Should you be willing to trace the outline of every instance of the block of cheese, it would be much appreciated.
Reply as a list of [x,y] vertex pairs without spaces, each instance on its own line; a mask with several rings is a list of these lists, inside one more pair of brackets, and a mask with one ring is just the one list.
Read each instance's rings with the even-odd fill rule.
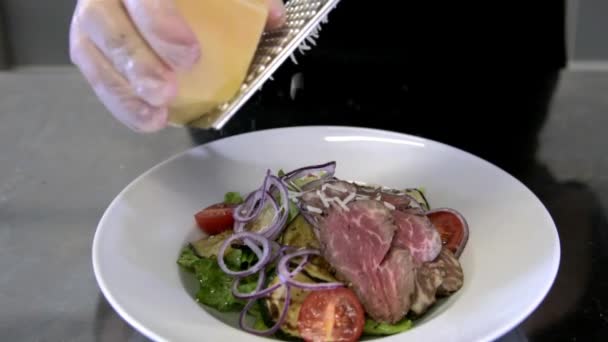
[[253,58],[264,29],[268,13],[268,0],[175,0],[180,12],[185,18],[197,36],[201,45],[201,59],[193,69],[180,72],[178,76],[179,88],[177,97],[169,107],[169,121],[174,124],[183,125],[199,118],[217,106],[231,99],[241,87]]

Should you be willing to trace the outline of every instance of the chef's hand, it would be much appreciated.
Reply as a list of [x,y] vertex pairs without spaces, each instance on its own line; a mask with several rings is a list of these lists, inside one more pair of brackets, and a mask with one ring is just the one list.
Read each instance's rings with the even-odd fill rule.
[[[172,0],[79,0],[72,21],[70,35],[70,54],[72,62],[79,68],[100,100],[119,121],[136,131],[145,132],[157,131],[167,126],[168,114],[167,104],[177,95],[176,70],[189,70],[202,56],[197,38],[180,15]],[[282,0],[268,0],[271,5],[266,28],[273,28],[281,25],[284,20],[284,9]]]

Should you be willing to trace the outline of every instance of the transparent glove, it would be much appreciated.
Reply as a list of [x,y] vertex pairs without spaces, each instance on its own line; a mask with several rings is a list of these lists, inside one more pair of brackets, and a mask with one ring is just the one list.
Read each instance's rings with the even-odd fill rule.
[[[100,100],[119,121],[134,130],[142,132],[154,132],[166,127],[168,118],[168,105],[176,95],[177,89],[176,70],[189,70],[205,53],[201,51],[196,37],[178,12],[172,0],[79,0],[72,21],[70,33],[70,54],[72,62],[79,68]],[[268,0],[270,9],[266,28],[280,27],[284,20],[284,8],[281,0]]]

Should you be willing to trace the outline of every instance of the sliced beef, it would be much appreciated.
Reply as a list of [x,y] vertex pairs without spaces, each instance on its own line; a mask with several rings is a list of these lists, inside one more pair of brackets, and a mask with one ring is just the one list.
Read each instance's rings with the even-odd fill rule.
[[378,195],[379,195],[381,191],[381,187],[377,186],[373,186],[364,184],[357,183],[355,184],[357,191],[357,193],[362,196],[366,196],[370,199],[376,199]]
[[424,213],[421,204],[414,198],[403,191],[399,190],[386,188],[369,186],[370,185],[356,185],[358,195],[367,197],[367,199],[372,199],[385,202],[393,206],[395,210],[409,211],[413,211],[417,213]]
[[382,188],[359,185],[354,183],[343,181],[335,178],[331,178],[322,182],[316,182],[314,187],[308,187],[299,200],[301,209],[314,219],[314,225],[318,221],[320,216],[326,216],[329,209],[340,205],[337,200],[341,201],[343,205],[355,200],[376,200],[381,202],[391,210],[397,210],[414,213],[422,215],[424,212],[420,204],[412,197],[402,191]]
[[348,203],[347,210],[336,207],[332,207],[319,230],[321,249],[324,257],[336,270],[339,278],[349,284],[357,294],[368,314],[377,321],[393,323],[399,321],[410,310],[411,296],[414,290],[415,265],[408,249],[393,246],[393,239],[397,230],[390,210],[381,202],[373,200],[361,200]]
[[323,183],[319,183],[317,187],[311,189],[304,193],[301,198],[301,202],[306,205],[319,209],[325,213],[330,208],[337,205],[336,198],[343,202],[346,201],[350,201],[354,200],[357,192],[356,186],[348,182],[333,179]]
[[437,294],[443,296],[449,295],[459,290],[463,286],[464,278],[463,270],[458,260],[450,250],[446,248],[442,248],[441,252],[435,261],[428,264],[428,267],[439,270],[442,274],[443,280],[438,289]]
[[331,179],[307,190],[300,198],[299,204],[302,212],[315,227],[315,233],[319,240],[323,256],[336,272],[336,277],[350,286],[357,294],[368,314],[377,321],[392,323],[399,321],[411,310],[414,314],[421,315],[436,302],[437,296],[448,295],[458,290],[463,285],[463,272],[457,259],[448,249],[443,248],[440,234],[425,214],[420,204],[412,197],[402,192],[359,185],[335,179]]
[[[373,316],[368,309],[367,311],[375,320],[385,322],[394,323],[402,319],[410,309],[412,304],[412,294],[415,288],[415,265],[408,250],[392,248],[387,255],[384,261],[380,264],[377,272],[372,272],[371,275],[376,276],[376,280],[369,283],[373,286],[365,301],[371,306],[375,307]],[[375,298],[374,294],[382,294],[383,300],[379,301]],[[358,296],[362,292],[367,290],[359,289]]]
[[436,302],[436,296],[437,290],[444,280],[442,272],[438,269],[429,267],[427,264],[423,264],[416,270],[415,285],[415,289],[412,300],[411,310],[417,315],[421,315],[431,306]]
[[317,183],[316,187],[309,189],[300,196],[299,206],[302,212],[310,223],[317,228],[322,225],[323,218],[326,217],[331,208],[342,207],[336,200],[342,201],[343,205],[355,199],[357,190],[356,186],[351,183],[335,179],[331,179],[321,183]]
[[364,273],[375,270],[382,262],[390,249],[395,232],[397,228],[387,208],[376,201],[367,200],[349,203],[347,211],[335,208],[329,212],[320,233],[320,241],[323,253],[331,264],[341,264],[340,273],[353,274]]
[[463,272],[459,262],[452,252],[446,248],[442,248],[441,252],[437,258],[432,262],[420,265],[416,270],[415,290],[412,298],[411,311],[418,315],[425,313],[435,302],[438,296],[447,296],[457,291],[462,287],[464,278]]
[[393,245],[400,248],[407,248],[416,262],[421,263],[433,261],[439,254],[442,248],[442,242],[439,234],[428,218],[424,215],[419,215],[415,213],[394,210],[392,215],[398,227]]

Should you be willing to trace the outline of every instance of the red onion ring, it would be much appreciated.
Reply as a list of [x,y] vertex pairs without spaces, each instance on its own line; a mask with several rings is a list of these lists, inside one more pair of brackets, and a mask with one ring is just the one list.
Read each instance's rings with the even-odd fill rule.
[[[226,274],[237,277],[245,277],[253,274],[263,269],[271,258],[271,246],[268,239],[261,235],[249,232],[240,232],[234,234],[225,240],[220,247],[217,260],[220,267]],[[253,252],[258,256],[258,261],[255,265],[244,271],[233,271],[228,268],[224,260],[224,255],[227,248],[233,241],[242,239],[244,243],[248,245],[252,244],[251,239],[263,246],[261,251],[257,248],[252,248]]]
[[334,176],[336,167],[336,162],[332,161],[324,164],[318,165],[309,166],[301,168],[299,168],[288,173],[282,177],[282,180],[288,183],[292,182],[296,179],[300,178],[308,174],[313,173],[317,173],[325,170],[326,174],[322,177],[318,177],[322,179]]
[[289,273],[289,278],[293,277],[297,274],[302,271],[304,267],[308,264],[309,260],[309,255],[304,255],[304,259],[302,259],[302,260],[294,270]]
[[333,289],[344,286],[344,284],[338,282],[320,283],[305,283],[295,280],[289,271],[287,267],[287,263],[293,258],[308,255],[320,255],[319,250],[305,249],[289,254],[288,254],[281,258],[278,264],[278,275],[280,278],[282,283],[286,285],[301,288],[305,290],[326,290]]
[[233,231],[237,233],[240,232],[244,231],[244,228],[247,222],[243,222],[235,220],[233,228]]
[[288,245],[284,245],[280,248],[280,252],[282,256],[284,256],[286,252],[290,250],[294,250],[294,251],[298,249],[299,248],[292,246]]
[[289,303],[291,299],[291,293],[289,285],[285,285],[286,287],[285,304],[277,322],[273,326],[266,330],[257,330],[253,328],[248,327],[245,323],[245,319],[251,307],[256,301],[256,299],[250,299],[241,312],[239,318],[239,324],[240,328],[248,332],[256,335],[265,336],[272,335],[278,330],[285,320],[288,311]]
[[454,209],[448,208],[439,208],[430,210],[425,213],[426,215],[435,213],[440,212],[448,212],[456,216],[460,221],[463,227],[463,238],[460,244],[454,254],[456,258],[459,258],[467,244],[469,237],[469,228],[468,223],[463,215],[459,212]]
[[[336,170],[336,163],[337,162],[333,161],[328,163],[303,167],[292,171],[280,178],[287,184],[289,184],[298,191],[303,191],[307,189],[313,188],[319,185],[324,183],[328,178],[332,178]],[[308,176],[308,175],[313,174],[317,179],[305,184],[300,188],[295,183],[296,179]],[[320,172],[326,172],[323,176],[319,175]]]
[[412,196],[408,194],[405,193],[400,196],[403,196],[409,199],[410,201],[410,208],[415,209],[419,209],[423,210],[423,206]]
[[[273,219],[268,226],[261,228],[257,233],[262,235],[272,241],[276,239],[286,224],[289,214],[289,195],[287,187],[280,179],[273,175],[268,174],[264,182],[264,186],[256,191],[264,191],[264,195],[249,194],[247,203],[257,201],[258,196],[261,202],[255,204],[255,209],[250,206],[253,204],[248,204],[244,210],[237,207],[233,215],[235,219],[234,230],[237,233],[245,231],[246,224],[259,216],[263,208],[265,207],[267,202],[271,203],[275,212]],[[279,206],[270,191],[273,187],[278,190],[281,202]]]
[[[268,231],[269,229],[275,225],[279,217],[279,214],[281,209],[274,197],[269,194],[268,195],[268,200],[273,208],[274,214],[273,218],[270,224],[266,227],[259,231],[260,234],[265,235],[264,233]],[[273,240],[274,242],[274,239],[270,239]]]
[[256,287],[252,292],[248,293],[243,293],[238,290],[238,286],[240,285],[240,280],[243,278],[236,277],[232,285],[232,293],[235,298],[242,299],[257,299],[259,296],[262,287],[264,283],[266,278],[264,270],[261,270],[258,274],[258,279]]
[[428,200],[424,194],[420,189],[414,188],[410,188],[405,190],[406,192],[410,191],[414,191],[418,192],[420,196],[421,196],[423,200],[427,205],[427,207],[431,205],[430,204]]
[[[289,214],[289,197],[288,190],[286,186],[280,179],[275,176],[270,175],[269,179],[269,183],[273,186],[277,188],[279,192],[281,203],[276,207],[277,209],[275,218],[271,224],[265,229],[259,232],[261,234],[271,240],[275,240],[281,232],[285,225],[287,221]],[[271,197],[273,202],[274,198]]]
[[[266,227],[262,228],[261,230],[255,233],[261,234],[265,231],[276,222],[279,210],[280,209],[274,198],[267,192],[264,198],[264,200],[270,202],[272,206],[274,211],[274,215],[273,219],[270,224]],[[245,230],[245,226],[250,222],[258,218],[262,211],[255,217],[251,220],[247,221],[237,221],[235,218],[235,222],[233,230],[236,232],[241,232]],[[266,206],[266,202],[260,204],[262,208]]]
[[[279,282],[263,290],[261,288],[260,278],[258,278],[258,283],[255,290],[249,293],[243,293],[237,290],[240,283],[240,278],[236,278],[232,286],[232,292],[235,297],[241,299],[258,299],[265,296],[274,291],[284,284],[279,277]],[[305,256],[295,269],[290,273],[290,277],[294,276],[301,271],[305,267],[309,260],[308,255]],[[262,270],[259,274],[263,274]],[[264,275],[260,276],[264,278]]]
[[241,205],[237,206],[233,212],[233,216],[235,221],[246,222],[251,220],[257,217],[260,213],[268,196],[267,191],[268,184],[268,180],[271,174],[270,170],[268,170],[264,179],[262,186],[258,189],[252,192],[247,196],[245,200]]
[[258,202],[263,199],[259,189],[252,192],[245,198],[244,202],[236,207],[233,212],[233,216],[235,221],[242,222],[246,222],[252,219],[258,215],[261,210],[262,206]]
[[301,191],[303,192],[310,191],[310,190],[320,188],[323,184],[331,182],[331,181],[337,179],[332,176],[330,177],[325,177],[320,179],[314,180],[310,182],[305,184],[301,187]]
[[[262,336],[267,336],[275,333],[285,321],[291,299],[291,289],[290,285],[282,282],[280,282],[260,292],[250,299],[241,312],[239,318],[239,325],[241,329],[250,333]],[[273,326],[265,330],[258,330],[248,327],[245,323],[245,319],[249,311],[257,299],[265,295],[278,289],[281,286],[285,286],[285,303],[278,320]],[[302,270],[305,265],[308,261],[308,255],[304,255],[305,257],[289,276],[293,276]],[[233,285],[233,293],[234,290],[235,282]],[[258,281],[258,289],[260,283]]]
[[258,258],[259,260],[262,255],[263,257],[263,251],[259,249],[259,247],[253,243],[250,239],[243,239],[244,244],[248,246],[254,253]]
[[281,245],[277,242],[272,240],[270,240],[270,242],[272,250],[271,257],[269,262],[271,262],[273,261],[283,253],[281,251],[282,249]]

